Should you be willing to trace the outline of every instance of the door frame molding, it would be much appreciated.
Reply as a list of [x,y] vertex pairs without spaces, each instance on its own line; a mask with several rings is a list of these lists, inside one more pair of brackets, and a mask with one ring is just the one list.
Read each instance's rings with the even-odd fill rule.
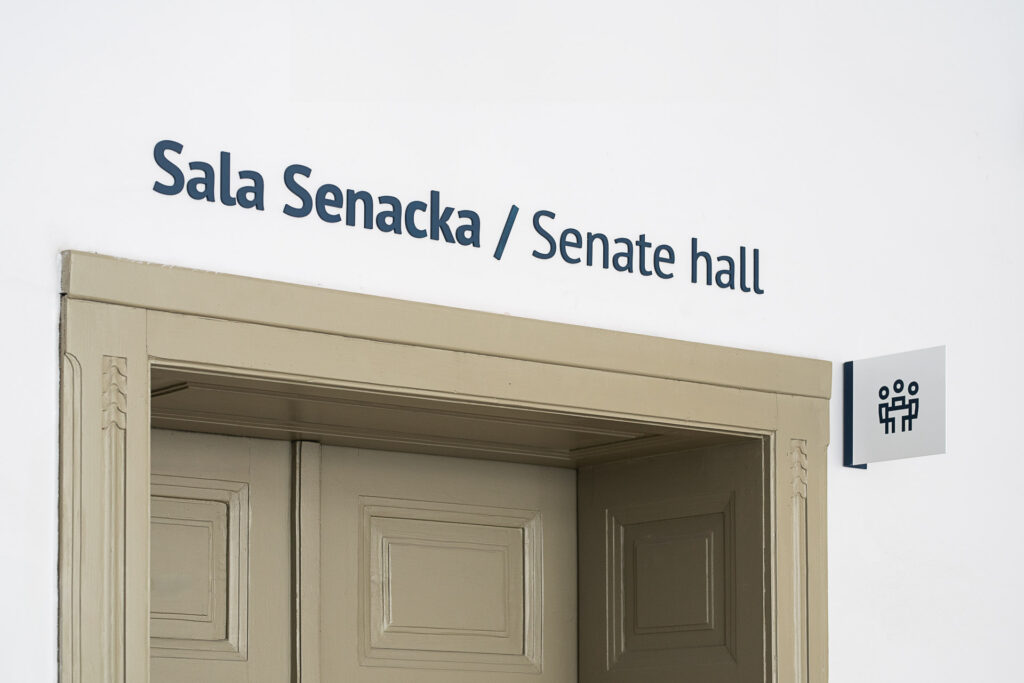
[[65,683],[149,683],[149,487],[150,369],[153,365],[226,371],[244,376],[507,407],[764,436],[769,444],[771,599],[769,681],[824,683],[827,679],[826,451],[829,441],[830,362],[622,333],[146,263],[78,252],[63,253],[61,324],[59,613],[59,679]]

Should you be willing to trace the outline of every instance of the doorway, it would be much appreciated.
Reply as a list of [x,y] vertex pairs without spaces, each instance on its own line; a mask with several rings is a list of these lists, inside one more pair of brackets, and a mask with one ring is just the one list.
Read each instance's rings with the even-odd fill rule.
[[[61,588],[62,678],[71,681],[161,681],[163,667],[187,667],[190,659],[236,672],[217,679],[248,681],[259,627],[284,617],[257,618],[260,609],[287,610],[287,644],[258,650],[303,683],[349,676],[359,680],[586,681],[664,680],[817,681],[826,680],[824,478],[830,372],[828,363],[489,315],[72,253],[66,256],[63,306]],[[288,546],[287,565],[272,551],[271,569],[261,568],[262,549],[240,543],[245,498],[249,528],[275,518],[267,538]],[[183,441],[199,452],[230,452],[245,441],[250,474],[203,471],[219,458],[173,455]],[[253,444],[274,444],[275,456],[253,456]],[[204,572],[185,565],[189,555],[204,556]],[[269,478],[253,462],[274,461]],[[205,638],[195,658],[181,653]],[[268,480],[278,489],[253,498]]]
[[[154,367],[151,379],[152,468],[151,645],[153,682],[227,680],[251,683],[291,680],[448,681],[511,683],[527,672],[537,683],[643,680],[764,681],[770,633],[764,628],[772,591],[766,556],[768,525],[766,445],[761,437],[634,424],[609,419],[560,417],[534,410],[489,410],[425,399],[396,399],[367,392],[335,391],[177,368]],[[248,528],[248,532],[214,544],[194,529],[197,506],[220,510],[220,518],[204,517],[209,528]],[[183,608],[172,614],[161,605],[219,594],[203,622]],[[175,628],[192,633],[192,641],[168,640],[162,634]],[[249,619],[241,642],[225,627]],[[232,489],[244,492],[242,505],[221,503]],[[248,574],[229,571],[238,558],[248,558]],[[264,644],[248,649],[246,637]],[[246,604],[258,606],[247,619]]]

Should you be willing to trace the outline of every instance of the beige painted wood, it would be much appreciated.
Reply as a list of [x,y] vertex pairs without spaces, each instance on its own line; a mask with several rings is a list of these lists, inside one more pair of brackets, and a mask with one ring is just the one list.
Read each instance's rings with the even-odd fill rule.
[[293,526],[294,542],[293,605],[296,614],[293,623],[293,635],[295,651],[295,681],[303,683],[320,683],[321,641],[320,635],[321,601],[320,585],[321,581],[321,444],[308,441],[299,441],[294,444],[295,459],[293,472],[294,490],[292,502],[294,507]]
[[286,442],[159,430],[151,431],[152,466],[151,671],[152,683],[276,683],[289,680],[292,669],[292,608],[291,445]]
[[[564,683],[576,680],[576,607],[575,475],[572,471],[528,465],[335,447],[323,447],[321,489],[321,674],[324,680],[375,683],[509,683],[523,680]],[[303,601],[313,594],[303,590]]]
[[643,375],[774,392],[829,398],[831,378],[829,362],[814,360],[567,325],[242,277],[148,264],[78,252],[65,252],[63,289],[79,298],[235,321],[252,322],[395,343]]
[[[266,376],[299,384],[310,383],[398,396],[439,399],[448,402],[533,409],[550,413],[621,419],[657,424],[736,431],[771,431],[776,421],[776,395],[700,383],[665,380],[646,376],[410,346],[273,327],[149,311],[147,315],[148,351],[156,364],[181,365],[185,358],[190,369],[210,370],[245,377]],[[551,459],[539,454],[533,462],[556,464],[560,458]]]
[[150,612],[151,656],[174,657],[178,656],[245,659],[247,644],[248,591],[238,587],[248,587],[248,533],[240,533],[248,528],[248,485],[244,483],[153,474],[151,491],[151,549]]
[[828,412],[817,402],[799,397],[779,396],[779,427],[774,434],[776,524],[774,561],[777,596],[778,680],[802,683],[827,680],[828,633],[827,612],[822,603],[827,595],[827,512],[826,499],[827,481]]
[[761,438],[740,443],[587,467],[579,471],[580,595],[580,638],[581,683],[661,682],[691,680],[707,683],[750,683],[768,680],[768,637],[762,626],[769,606],[770,579],[765,558],[769,529],[767,490],[769,463]]
[[734,434],[619,421],[576,415],[554,415],[541,410],[497,408],[464,402],[439,402],[399,396],[373,395],[352,389],[319,388],[282,381],[257,380],[198,371],[156,367],[153,372],[152,424],[156,427],[269,438],[314,440],[330,445],[405,451],[490,459],[537,460],[573,467],[580,463],[656,454],[735,440]]
[[769,547],[772,602],[764,624],[769,633],[769,681],[827,681],[827,591],[825,477],[831,366],[824,362],[509,318],[71,253],[66,256],[62,318],[60,618],[61,680],[77,683],[147,682],[149,671],[149,479],[150,366],[288,383],[300,390],[361,392],[371,403],[380,397],[468,407],[473,411],[534,411],[569,423],[583,419],[622,421],[648,429],[696,429],[764,437],[769,444],[771,497]]
[[60,543],[60,668],[62,680],[122,683],[148,682],[149,603],[149,460],[148,359],[145,347],[145,312],[139,309],[66,300],[62,308]]

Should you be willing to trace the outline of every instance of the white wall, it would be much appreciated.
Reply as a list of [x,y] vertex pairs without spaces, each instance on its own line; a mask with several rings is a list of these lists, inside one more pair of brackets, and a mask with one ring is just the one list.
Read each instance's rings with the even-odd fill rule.
[[[1018,2],[780,1],[581,3],[336,3],[97,2],[16,4],[0,23],[0,231],[0,298],[8,327],[2,338],[6,438],[0,493],[0,680],[55,681],[56,642],[58,253],[68,248],[483,310],[833,360],[838,398],[840,361],[930,345],[948,344],[949,456],[842,469],[840,401],[834,401],[829,481],[831,681],[1005,681],[1019,678],[1022,543],[1019,487],[1024,473],[1013,431],[1018,422],[1022,334],[1016,263],[1024,246],[1024,5]],[[722,251],[744,244],[761,249],[764,296],[694,287],[683,272],[670,282],[533,259],[528,252],[541,245],[523,220],[542,207],[557,212],[560,225],[672,242],[685,260],[689,237]],[[281,170],[294,161],[313,167],[315,180],[418,200],[437,188],[447,202],[482,213],[484,248],[473,250],[283,216]],[[152,147],[163,137],[183,142],[186,158],[213,161],[222,149],[269,181],[265,213],[156,194]],[[512,201],[525,212],[500,264],[489,256]]]

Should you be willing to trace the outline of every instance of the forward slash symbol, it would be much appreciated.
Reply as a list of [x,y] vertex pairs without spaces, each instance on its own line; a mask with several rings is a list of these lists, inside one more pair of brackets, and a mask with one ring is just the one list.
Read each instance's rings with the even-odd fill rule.
[[518,212],[518,206],[513,204],[511,207],[500,238],[493,255],[496,260],[501,260],[504,251],[510,234],[514,225]]

